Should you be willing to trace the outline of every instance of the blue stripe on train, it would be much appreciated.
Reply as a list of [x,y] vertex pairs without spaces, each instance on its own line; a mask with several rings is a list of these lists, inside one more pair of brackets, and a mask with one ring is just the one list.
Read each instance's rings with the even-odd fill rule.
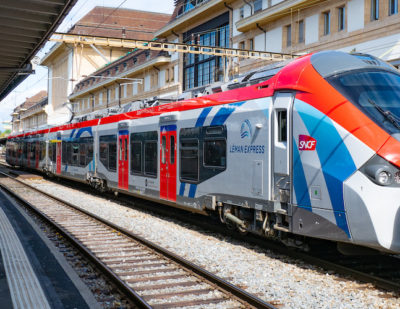
[[194,198],[195,196],[196,191],[197,187],[197,185],[195,184],[190,184],[189,192],[188,197],[190,198]]
[[186,184],[182,182],[181,181],[179,192],[179,196],[183,196],[184,195],[185,187]]
[[356,167],[350,154],[342,138],[337,131],[331,119],[319,111],[307,104],[298,101],[297,109],[310,135],[317,140],[316,150],[320,161],[322,170],[329,193],[337,225],[339,227],[345,231],[350,239],[350,234],[345,213],[343,195],[343,182],[356,171]]
[[293,182],[294,192],[296,197],[297,205],[298,205],[311,211],[312,208],[306,179],[297,144],[296,143],[295,137],[293,137]]
[[210,125],[212,126],[217,125],[223,125],[228,118],[236,109],[236,107],[239,107],[245,103],[247,101],[243,101],[241,102],[233,103],[226,106],[220,108],[212,120]]
[[201,127],[203,126],[206,119],[206,118],[212,109],[212,107],[206,107],[208,108],[204,108],[200,114],[196,122],[195,127]]

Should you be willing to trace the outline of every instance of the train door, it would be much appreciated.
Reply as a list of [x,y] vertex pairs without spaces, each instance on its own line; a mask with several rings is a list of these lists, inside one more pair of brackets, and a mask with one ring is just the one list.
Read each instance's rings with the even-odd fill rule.
[[119,151],[118,152],[118,186],[119,188],[128,190],[129,182],[129,162],[128,157],[129,151],[128,149],[129,131],[125,129],[126,130],[119,130],[118,147]]
[[290,202],[290,197],[291,179],[290,175],[291,163],[291,149],[292,145],[290,141],[292,140],[291,136],[292,128],[291,114],[293,102],[294,94],[290,92],[279,92],[275,94],[274,99],[270,124],[271,126],[271,148],[271,180],[270,182],[272,186],[271,191],[273,200],[283,203],[287,203]]
[[176,177],[177,179],[176,166],[176,125],[168,125],[160,127],[160,198],[172,201],[176,201]]

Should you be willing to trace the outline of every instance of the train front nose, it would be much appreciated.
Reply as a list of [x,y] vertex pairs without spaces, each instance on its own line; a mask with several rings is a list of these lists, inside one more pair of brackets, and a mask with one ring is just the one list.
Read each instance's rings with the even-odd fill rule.
[[344,184],[344,199],[348,221],[354,243],[376,248],[375,249],[400,253],[400,178],[397,178],[399,171],[396,167],[379,156],[375,155],[372,159],[349,178]]

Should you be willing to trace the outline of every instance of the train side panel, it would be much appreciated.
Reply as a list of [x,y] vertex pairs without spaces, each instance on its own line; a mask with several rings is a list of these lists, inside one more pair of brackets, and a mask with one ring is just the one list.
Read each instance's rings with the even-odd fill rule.
[[[266,209],[268,206],[270,179],[268,170],[269,158],[268,142],[269,138],[269,109],[272,103],[272,98],[264,98],[225,105],[210,107],[196,111],[197,115],[192,118],[185,118],[180,121],[179,140],[180,160],[179,164],[182,165],[182,147],[186,141],[191,139],[190,132],[192,130],[201,137],[198,149],[199,175],[197,175],[198,180],[188,177],[184,178],[180,172],[179,192],[178,201],[186,205],[192,205],[196,207],[210,207],[210,198],[214,197],[217,202],[248,208]],[[212,149],[218,144],[224,144],[218,149]],[[225,153],[217,153],[221,150]]]

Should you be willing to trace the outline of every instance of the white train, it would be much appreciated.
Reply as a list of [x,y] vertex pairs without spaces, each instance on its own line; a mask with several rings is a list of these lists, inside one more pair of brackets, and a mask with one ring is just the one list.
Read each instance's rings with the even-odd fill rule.
[[277,72],[273,69],[269,79],[261,83],[201,97],[93,120],[12,136],[7,141],[7,160],[9,164],[40,170],[50,174],[88,183],[99,190],[112,190],[205,214],[212,212],[218,213],[222,221],[241,230],[278,238],[287,244],[300,247],[304,246],[304,236],[333,240],[341,244],[359,245],[387,252],[400,253],[400,75],[394,68],[368,55],[352,55],[339,52],[323,52],[305,56],[290,63]]

